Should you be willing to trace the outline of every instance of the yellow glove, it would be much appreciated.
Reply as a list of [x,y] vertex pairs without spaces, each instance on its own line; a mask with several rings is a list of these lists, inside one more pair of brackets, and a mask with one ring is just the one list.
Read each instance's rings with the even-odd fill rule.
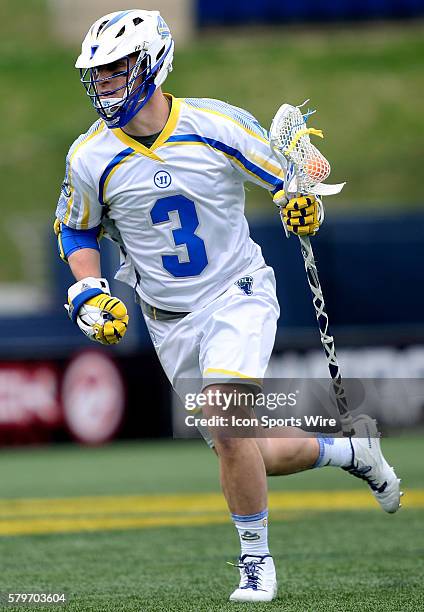
[[117,343],[122,339],[126,332],[129,319],[126,308],[122,301],[110,295],[109,286],[106,280],[88,277],[72,285],[68,291],[68,303],[66,307],[71,318],[89,339],[108,345]]
[[90,313],[90,318],[99,317],[98,322],[91,324],[92,339],[106,345],[118,343],[126,333],[129,319],[126,308],[122,301],[116,298],[106,294],[100,294],[86,301],[79,311],[77,323],[81,329],[80,321],[86,321],[87,314]]
[[315,234],[318,230],[324,218],[324,212],[322,203],[320,199],[314,195],[310,195],[295,197],[288,201],[281,192],[277,192],[274,197],[274,203],[280,206],[280,215],[287,230],[300,236],[310,236]]

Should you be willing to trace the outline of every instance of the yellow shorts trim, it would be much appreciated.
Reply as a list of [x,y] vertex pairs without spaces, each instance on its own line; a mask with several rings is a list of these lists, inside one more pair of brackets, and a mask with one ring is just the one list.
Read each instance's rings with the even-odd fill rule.
[[236,371],[218,368],[207,368],[204,372],[203,376],[207,376],[209,374],[222,374],[230,376],[237,378],[247,379],[260,384],[262,383],[262,379],[261,379],[246,375],[240,372]]

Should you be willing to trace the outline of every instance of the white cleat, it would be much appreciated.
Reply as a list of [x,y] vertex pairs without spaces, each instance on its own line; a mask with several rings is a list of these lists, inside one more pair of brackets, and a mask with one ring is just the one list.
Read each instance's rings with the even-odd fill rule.
[[366,481],[383,510],[389,513],[394,513],[401,507],[400,498],[403,494],[400,490],[400,482],[393,468],[389,466],[382,453],[380,443],[380,435],[377,429],[376,421],[365,415],[360,415],[354,420],[355,436],[350,438],[352,449],[352,462],[350,466],[342,468],[353,475]]
[[240,571],[240,582],[239,586],[230,596],[230,601],[245,602],[269,602],[273,600],[277,593],[277,584],[275,568],[273,559],[269,554],[265,555],[251,555],[245,554],[239,558],[239,562],[237,566]]

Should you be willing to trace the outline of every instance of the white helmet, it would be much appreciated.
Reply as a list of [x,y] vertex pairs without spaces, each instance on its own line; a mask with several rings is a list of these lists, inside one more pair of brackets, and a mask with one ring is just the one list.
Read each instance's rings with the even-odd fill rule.
[[[111,13],[97,20],[91,27],[82,44],[82,51],[76,62],[75,67],[80,69],[81,81],[96,111],[110,128],[121,127],[128,123],[148,101],[154,92],[165,80],[172,67],[174,43],[169,29],[159,12],[134,9]],[[107,92],[107,97],[100,98],[97,85],[100,81],[98,67],[121,59],[127,59],[127,68],[113,76],[126,76],[126,84]],[[137,56],[135,62],[131,67],[131,56]],[[117,97],[110,97],[114,93]]]

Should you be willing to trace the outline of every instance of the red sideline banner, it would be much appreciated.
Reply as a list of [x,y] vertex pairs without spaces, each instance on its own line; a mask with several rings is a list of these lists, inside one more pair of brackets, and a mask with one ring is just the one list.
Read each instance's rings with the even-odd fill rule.
[[125,396],[124,385],[119,371],[112,359],[105,354],[92,350],[80,354],[72,360],[65,372],[62,387],[62,401],[64,420],[69,430],[78,441],[89,444],[95,444],[102,443],[112,438],[119,428],[123,417],[125,406]]
[[67,431],[75,441],[87,444],[100,444],[112,439],[116,434],[121,424],[125,409],[125,388],[119,369],[111,358],[103,352],[90,349],[77,354],[68,362],[61,364],[46,362],[0,362],[0,445],[35,443],[45,442],[63,437]]

